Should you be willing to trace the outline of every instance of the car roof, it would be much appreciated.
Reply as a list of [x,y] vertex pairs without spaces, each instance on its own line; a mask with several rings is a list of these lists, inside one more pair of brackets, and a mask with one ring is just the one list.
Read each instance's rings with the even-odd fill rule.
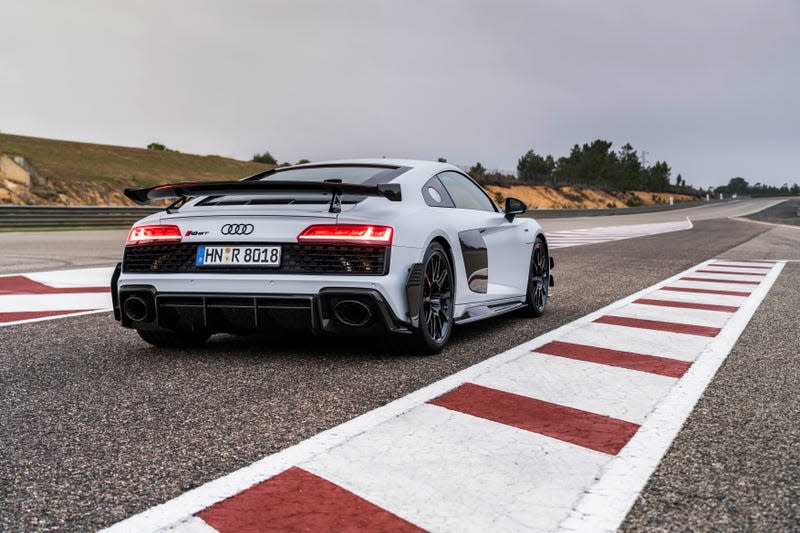
[[348,164],[361,165],[387,165],[401,167],[408,167],[416,169],[424,168],[434,170],[440,169],[442,170],[453,169],[460,170],[452,164],[423,160],[395,158],[362,158],[360,159],[348,159],[319,161],[298,165],[292,165],[292,167],[335,165],[344,165]]

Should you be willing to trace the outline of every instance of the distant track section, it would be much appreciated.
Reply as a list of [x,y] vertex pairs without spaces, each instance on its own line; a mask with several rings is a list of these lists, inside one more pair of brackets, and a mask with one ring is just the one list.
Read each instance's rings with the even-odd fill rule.
[[601,227],[570,230],[553,231],[546,234],[550,249],[555,249],[583,245],[600,243],[671,232],[689,230],[693,228],[693,224],[688,218],[684,221],[635,225]]
[[27,229],[77,227],[126,227],[141,218],[164,208],[134,207],[61,207],[39,206],[0,206],[0,231],[6,231],[18,229]]

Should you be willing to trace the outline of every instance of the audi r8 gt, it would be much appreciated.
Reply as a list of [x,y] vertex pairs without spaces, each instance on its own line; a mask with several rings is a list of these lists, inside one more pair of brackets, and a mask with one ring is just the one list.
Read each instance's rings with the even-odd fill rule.
[[183,183],[125,190],[126,196],[140,204],[163,199],[174,201],[167,209],[138,221],[130,230],[122,260],[111,279],[115,318],[125,327],[135,329],[144,341],[159,346],[200,345],[216,332],[243,334],[271,328],[309,330],[315,334],[408,334],[424,352],[438,353],[450,339],[454,326],[514,311],[534,317],[544,314],[553,278],[545,233],[535,219],[518,217],[527,207],[520,201],[509,197],[502,210],[478,184],[454,165],[422,161],[378,159],[328,162],[272,169],[238,181]]

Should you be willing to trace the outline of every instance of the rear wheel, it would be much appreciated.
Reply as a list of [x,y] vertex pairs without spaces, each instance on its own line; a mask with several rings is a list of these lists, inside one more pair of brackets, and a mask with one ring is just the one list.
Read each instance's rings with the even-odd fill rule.
[[432,243],[427,250],[423,262],[423,273],[422,292],[420,300],[419,325],[413,332],[417,345],[426,353],[432,354],[439,353],[449,341],[453,328],[454,298],[453,269],[448,255],[444,248],[438,243]]
[[550,275],[550,262],[548,250],[541,236],[538,236],[535,241],[532,253],[528,279],[528,285],[526,299],[526,305],[522,310],[525,315],[532,317],[538,317],[543,315],[545,311],[549,295]]
[[197,347],[203,345],[211,335],[205,332],[191,332],[193,333],[144,330],[137,330],[137,332],[144,341],[154,346],[169,348],[178,348]]

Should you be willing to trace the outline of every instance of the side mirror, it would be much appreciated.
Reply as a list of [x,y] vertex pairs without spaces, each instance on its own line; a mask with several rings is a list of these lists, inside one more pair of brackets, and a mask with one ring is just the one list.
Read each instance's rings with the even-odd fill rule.
[[513,221],[516,215],[525,213],[527,209],[525,204],[521,201],[515,198],[507,198],[505,202],[505,216],[509,222]]

